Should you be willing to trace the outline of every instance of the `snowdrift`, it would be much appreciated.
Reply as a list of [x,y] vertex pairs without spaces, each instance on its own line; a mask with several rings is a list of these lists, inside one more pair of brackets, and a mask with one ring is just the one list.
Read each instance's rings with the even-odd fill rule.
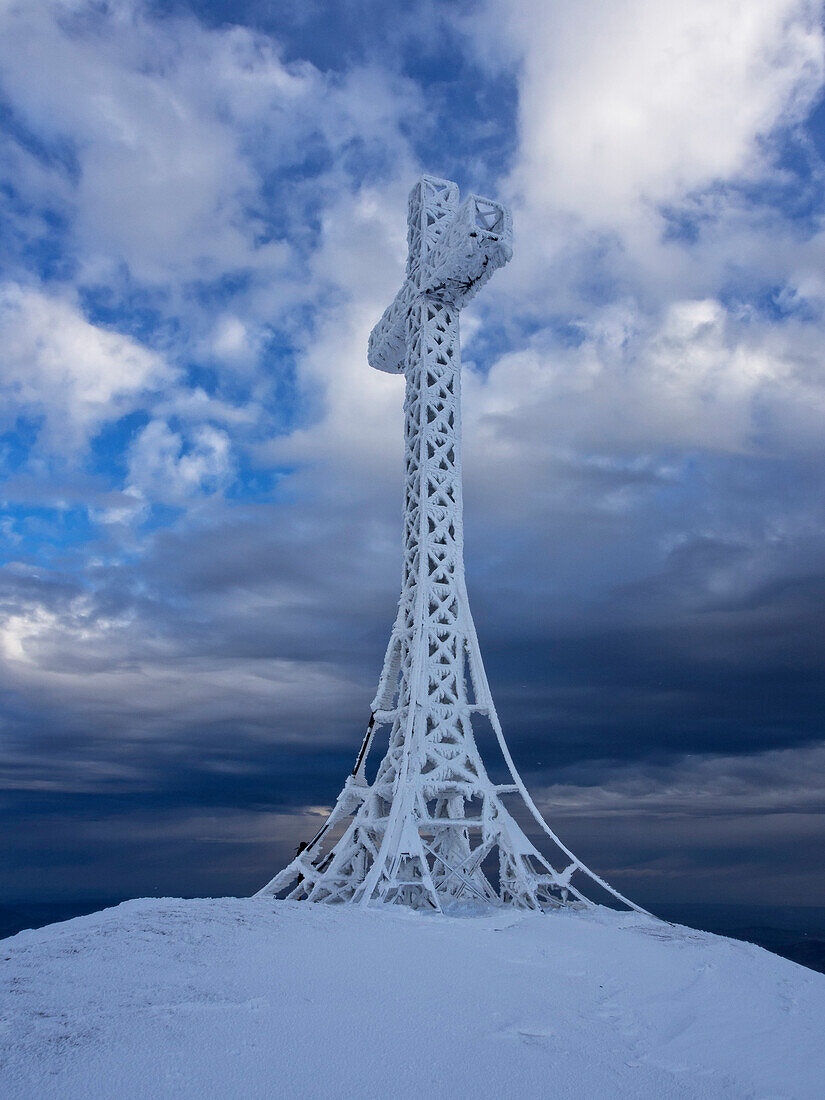
[[604,909],[537,915],[500,911],[449,917],[427,916],[400,910],[364,911],[258,899],[182,900],[137,900],[100,913],[18,935],[0,943],[0,1094],[7,1100],[100,1100],[104,1098],[356,1098],[574,1097],[578,1098],[765,1097],[820,1100],[825,1094],[825,977],[747,944]]

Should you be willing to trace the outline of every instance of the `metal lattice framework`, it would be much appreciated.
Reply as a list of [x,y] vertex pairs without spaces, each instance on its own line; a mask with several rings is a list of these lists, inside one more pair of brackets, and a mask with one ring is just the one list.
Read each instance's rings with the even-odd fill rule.
[[[403,286],[369,337],[369,363],[379,370],[405,374],[405,507],[402,593],[367,731],[354,768],[324,825],[297,857],[258,893],[300,899],[368,904],[375,899],[440,910],[445,902],[461,898],[506,903],[530,909],[569,904],[591,906],[581,889],[589,878],[627,907],[644,912],[600,879],[568,850],[545,822],[519,776],[504,739],[487,680],[467,597],[463,563],[459,311],[496,270],[512,258],[511,212],[497,202],[470,195],[460,206],[457,185],[425,175],[413,188],[409,201],[407,275]],[[504,785],[491,782],[472,733],[474,716],[488,719],[513,782]],[[548,858],[533,844],[503,803],[508,795],[520,799],[554,849]],[[366,760],[378,728],[389,725],[389,746],[372,783],[366,778]],[[330,848],[327,842],[343,827],[343,834]]]

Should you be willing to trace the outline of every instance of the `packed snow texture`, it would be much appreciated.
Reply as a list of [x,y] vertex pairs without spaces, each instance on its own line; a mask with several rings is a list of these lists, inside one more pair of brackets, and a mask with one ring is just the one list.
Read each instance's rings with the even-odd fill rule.
[[3,980],[0,1033],[0,1094],[7,1100],[97,1100],[101,1098],[356,1098],[574,1097],[579,1098],[762,1097],[822,1100],[825,1090],[825,977],[747,944],[604,909],[539,915],[500,910],[474,915],[430,916],[397,909],[369,911],[266,899],[173,900],[137,900],[94,915],[19,934],[0,943]]

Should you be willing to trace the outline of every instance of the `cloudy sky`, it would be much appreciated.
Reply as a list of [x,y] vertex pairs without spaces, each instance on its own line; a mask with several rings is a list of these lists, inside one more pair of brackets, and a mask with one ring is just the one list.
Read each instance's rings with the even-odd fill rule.
[[2,481],[0,600],[0,894],[7,899],[252,892],[309,836],[338,790],[360,743],[399,592],[402,381],[366,367],[366,336],[403,278],[406,192],[424,170],[513,205],[517,252],[464,316],[467,579],[492,685],[516,762],[560,835],[592,866],[638,900],[825,903],[825,651],[825,71],[821,4],[812,0],[462,0],[214,1],[0,0],[0,458]]

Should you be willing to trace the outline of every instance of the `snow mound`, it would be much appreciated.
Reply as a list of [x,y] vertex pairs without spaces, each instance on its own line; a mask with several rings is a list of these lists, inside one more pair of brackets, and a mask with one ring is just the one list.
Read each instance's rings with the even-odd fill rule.
[[539,915],[500,911],[461,916],[426,916],[400,910],[364,911],[261,899],[177,900],[130,901],[114,909],[12,937],[0,943],[0,1094],[7,1100],[88,1100],[146,1098],[318,1098],[611,1097],[764,1097],[820,1100],[825,1091],[825,977],[747,944],[604,909]]

